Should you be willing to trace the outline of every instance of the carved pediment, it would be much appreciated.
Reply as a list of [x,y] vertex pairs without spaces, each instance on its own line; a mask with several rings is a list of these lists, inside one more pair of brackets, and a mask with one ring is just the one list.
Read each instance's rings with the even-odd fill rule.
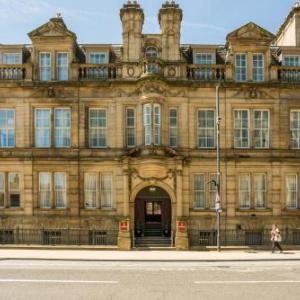
[[273,34],[263,28],[252,22],[249,23],[228,34],[227,37],[227,41],[238,40],[265,40],[263,41],[271,42],[275,37]]
[[167,87],[166,89],[166,84],[161,81],[142,80],[144,81],[140,81],[138,85],[137,92],[137,93],[141,95],[158,94],[156,95],[164,96],[166,93]]
[[62,18],[60,17],[55,17],[57,18],[53,18],[47,23],[34,30],[28,34],[31,39],[33,39],[37,37],[70,37],[76,40],[76,34],[70,31],[65,24]]

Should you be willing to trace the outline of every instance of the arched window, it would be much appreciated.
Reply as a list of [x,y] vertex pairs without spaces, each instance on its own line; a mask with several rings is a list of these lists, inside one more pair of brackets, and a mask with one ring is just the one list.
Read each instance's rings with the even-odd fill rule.
[[145,104],[144,107],[144,133],[145,145],[149,145],[153,144],[156,145],[160,145],[161,143],[161,106],[158,104]]
[[149,58],[157,58],[158,56],[158,51],[156,47],[150,46],[152,47],[147,47],[146,50],[146,57]]

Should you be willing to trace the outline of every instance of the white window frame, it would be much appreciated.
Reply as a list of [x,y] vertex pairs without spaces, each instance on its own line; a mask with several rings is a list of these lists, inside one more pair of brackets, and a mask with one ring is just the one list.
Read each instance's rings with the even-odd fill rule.
[[[287,174],[285,179],[286,185],[286,208],[289,210],[295,210],[299,208],[298,191],[298,174],[294,173],[295,174]],[[290,177],[294,177],[295,179],[295,190],[290,189],[289,187],[288,178]],[[295,193],[295,199],[292,199],[293,204],[294,202],[294,206],[291,206],[290,203],[292,201],[289,201],[290,199],[290,193]]]
[[[248,109],[234,109],[233,111],[234,133],[234,137],[233,135],[234,141],[234,148],[239,149],[246,149],[250,148],[250,121],[251,117],[250,110]],[[236,125],[236,118],[235,113],[238,112],[244,112],[242,111],[247,111],[248,117],[247,136],[247,146],[243,146],[243,130],[246,130],[242,125],[241,128],[237,128]],[[238,146],[237,144],[237,140],[236,133],[237,129],[240,133],[238,138],[241,142],[239,143],[242,145]]]
[[153,46],[148,46],[145,51],[145,55],[147,58],[154,59],[159,57],[157,56],[159,56],[157,47]]
[[[159,104],[154,104],[153,107],[153,137],[154,145],[157,146],[161,145],[161,105]],[[158,107],[158,113],[157,115],[156,110]],[[158,119],[157,118],[158,115]],[[158,120],[158,122],[156,121]]]
[[[50,81],[52,76],[52,71],[51,73],[52,67],[52,63],[51,52],[39,52],[39,77],[40,81]],[[47,66],[42,66],[42,55],[43,55],[45,54],[49,55],[50,60],[50,64]],[[44,79],[42,74],[44,69],[47,69],[47,72],[49,69],[49,78],[45,79]]]
[[144,142],[146,146],[147,146],[151,145],[152,141],[152,108],[151,104],[144,104],[143,107],[143,114],[144,132]]
[[[103,209],[111,210],[113,207],[113,177],[112,173],[100,173],[99,180],[100,178],[100,208]],[[106,203],[107,199],[105,201],[104,198],[108,195],[104,192],[108,192],[104,189],[103,182],[104,181],[102,181],[105,176],[109,176],[110,182],[110,189],[108,190],[110,198],[110,200],[109,198],[110,204]]]
[[[67,107],[58,107],[54,108],[54,146],[57,148],[70,148],[71,146],[71,127],[72,119],[71,115],[72,113],[71,108]],[[56,112],[61,110],[62,111],[68,111],[69,115],[69,126],[56,126],[56,121],[57,119]],[[66,136],[62,136],[63,141],[65,137],[68,138],[69,142],[68,145],[64,145],[64,144],[61,145],[57,143],[58,133],[59,132],[66,132]]]
[[[50,108],[35,108],[34,111],[34,129],[35,133],[34,138],[35,136],[35,147],[38,148],[50,148],[52,143],[51,144],[52,138],[52,125],[51,127],[52,122],[51,117],[52,113],[52,109]],[[49,130],[49,142],[47,145],[41,146],[37,144],[37,124],[37,111],[41,111],[42,110],[49,111],[49,127],[38,127],[41,128],[43,130]]]
[[[215,55],[214,53],[204,52],[196,52],[194,58],[195,59],[194,63],[200,65],[211,65],[215,64]],[[199,59],[199,57],[206,58],[201,61],[203,59]],[[208,57],[210,57],[211,58],[210,63]]]
[[[2,54],[2,58],[3,64],[12,65],[18,65],[22,64],[22,53],[18,52],[5,52]],[[14,56],[14,62],[7,62],[8,55],[9,56]],[[16,61],[17,56],[18,58]]]
[[[265,58],[263,53],[253,53],[252,58],[252,71],[253,81],[258,82],[263,82],[265,79]],[[262,66],[254,66],[254,58],[255,56],[263,58],[262,59]],[[261,75],[259,74],[259,70],[261,70]],[[255,74],[256,72],[257,70],[257,74]],[[255,75],[257,76],[255,79]],[[261,78],[258,77],[261,76]]]
[[[267,175],[264,173],[253,173],[253,191],[254,205],[255,209],[266,209],[267,205]],[[262,176],[264,183],[264,189],[256,189],[256,178],[260,176]],[[259,205],[258,200],[259,196],[257,195],[261,194],[263,198],[263,205]]]
[[[8,197],[9,207],[16,208],[20,208],[21,206],[21,202],[20,185],[20,175],[18,173],[14,172],[9,172],[8,175]],[[17,175],[18,179],[18,187],[17,189],[13,189],[10,187],[11,179],[10,179],[12,175]],[[17,206],[12,206],[11,203],[11,195],[18,195],[19,197],[19,205]]]
[[[247,210],[251,209],[251,174],[249,173],[240,173],[238,179],[238,186],[239,204],[239,208],[242,210]],[[248,178],[248,189],[242,190],[241,187],[241,177],[243,176],[247,176]],[[248,195],[248,205],[242,205],[242,193],[247,193]]]
[[[58,81],[65,81],[69,80],[69,57],[68,52],[57,52],[56,55],[56,77]],[[59,58],[58,60],[60,54],[66,55],[67,59],[67,61],[66,65],[59,65]],[[60,70],[62,70],[66,71],[65,76],[66,74],[65,78],[60,78]]]
[[[173,148],[179,147],[178,146],[178,109],[176,108],[170,107],[168,113],[169,111],[169,146]],[[176,112],[176,117],[175,117],[170,114],[173,112],[171,111]],[[173,124],[172,119],[175,120],[174,125]]]
[[[50,172],[39,172],[39,207],[42,209],[51,209],[52,207],[52,173]],[[41,179],[42,175],[45,175],[46,173],[49,179],[49,191],[48,189],[43,190],[41,187]],[[44,202],[42,206],[41,195],[44,192],[49,192],[49,205],[45,205]]]
[[[14,118],[13,119],[13,126],[9,127],[10,126],[0,128],[0,132],[3,131],[7,132],[6,133],[6,145],[0,145],[0,148],[15,148],[16,146],[16,131],[15,129],[16,125],[15,126],[16,120],[16,110],[13,108],[0,108],[0,111],[5,111],[6,113],[6,123],[7,121],[7,111],[13,111]],[[7,133],[12,130],[13,130],[14,136],[14,141],[12,146],[9,146],[9,134]]]
[[[99,191],[98,186],[98,173],[94,172],[86,172],[84,175],[84,208],[87,209],[93,210],[98,208],[98,195]],[[94,176],[95,184],[95,189],[93,189],[89,188],[87,182],[87,177],[89,176]],[[87,193],[92,193],[92,197],[93,195],[95,197],[94,202],[92,198],[92,202],[87,202],[87,197],[88,199]]]
[[[67,207],[67,174],[64,172],[54,172],[53,189],[54,192],[55,206],[56,209],[66,209]],[[62,189],[58,189],[56,184],[57,176],[59,175],[63,175],[64,184]],[[63,200],[63,205],[59,205],[61,204],[58,202],[58,193],[61,192],[62,192]]]
[[[207,108],[203,109],[198,109],[197,112],[197,147],[200,149],[214,149],[216,146],[216,113],[215,109],[211,108]],[[207,113],[213,111],[214,115],[213,122],[214,127],[208,127],[207,124],[208,123],[207,118]],[[200,124],[200,114],[201,112],[205,112],[205,121],[206,125],[205,127],[201,127]],[[214,133],[213,144],[212,146],[207,145],[209,144],[208,142],[210,139],[208,132],[212,130],[213,130]],[[205,142],[205,146],[201,146],[201,142],[199,142],[203,139]],[[201,135],[202,130],[203,131],[205,132],[204,136]]]
[[[248,60],[247,53],[236,53],[235,56],[235,77],[236,81],[241,82],[246,82],[248,79],[248,68],[247,63],[248,65]],[[238,62],[238,56],[244,56],[245,58],[245,67],[241,66],[239,66],[237,62]],[[242,78],[242,70],[245,69],[245,78]]]
[[[193,209],[196,210],[205,210],[206,206],[205,201],[205,174],[201,173],[197,174],[193,174]],[[198,177],[202,177],[203,181],[203,189],[196,189],[196,178]],[[202,193],[203,199],[203,205],[198,205],[201,203],[197,203],[197,198],[196,194],[199,193],[200,196],[197,197],[200,199]]]
[[[88,56],[89,64],[93,64],[98,65],[108,64],[108,54],[107,52],[95,51],[93,52],[89,52]],[[94,56],[97,55],[104,55],[104,59],[103,62],[92,62],[92,59],[91,59],[94,54]]]
[[[103,149],[107,148],[107,132],[108,116],[107,109],[105,108],[89,108],[89,147],[92,148],[96,148]],[[101,126],[93,127],[91,125],[91,112],[93,111],[104,111],[105,113],[105,126]],[[92,145],[92,138],[91,133],[92,135],[92,130],[99,131],[101,131],[105,137],[105,145]],[[97,135],[97,140],[99,137],[99,135]]]
[[[300,110],[290,110],[290,130],[291,142],[290,142],[292,150],[293,149],[300,149]],[[296,113],[298,117],[297,120],[298,127],[293,128],[293,124],[295,121],[292,117],[294,113]]]
[[[253,123],[254,127],[253,138],[253,147],[256,149],[269,149],[270,147],[270,110],[266,109],[254,109],[253,112]],[[256,112],[260,112],[262,117],[264,112],[267,112],[268,116],[268,127],[267,129],[262,127],[263,125],[263,118],[260,119],[260,128],[256,128],[256,121],[255,114]],[[266,130],[267,132],[267,141],[265,146],[263,146],[263,131]],[[256,140],[259,139],[259,145],[256,145]],[[259,133],[257,138],[257,136],[256,136],[257,132]]]
[[[300,55],[283,55],[282,58],[282,64],[283,66],[287,66],[291,67],[300,66]],[[295,62],[291,63],[292,59]],[[287,62],[286,64],[287,60],[289,60],[288,64]]]
[[[136,109],[133,107],[127,107],[125,112],[126,116],[126,145],[128,148],[132,148],[136,146]],[[133,125],[129,125],[128,122],[129,118],[128,113],[129,111],[133,111]],[[131,138],[135,141],[131,145],[130,141]],[[130,134],[131,131],[133,133],[132,137]]]

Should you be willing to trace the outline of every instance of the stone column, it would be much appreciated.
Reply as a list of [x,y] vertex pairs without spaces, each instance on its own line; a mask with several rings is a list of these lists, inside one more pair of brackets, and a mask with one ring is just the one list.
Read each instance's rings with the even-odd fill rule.
[[129,196],[130,198],[129,191],[129,173],[127,169],[124,169],[123,172],[123,216],[125,217],[129,217]]
[[186,250],[189,248],[188,233],[187,226],[187,222],[183,220],[183,200],[182,193],[183,181],[182,166],[181,166],[177,169],[176,174],[176,195],[177,199],[176,204],[177,204],[176,221],[176,230],[175,245],[177,250]]

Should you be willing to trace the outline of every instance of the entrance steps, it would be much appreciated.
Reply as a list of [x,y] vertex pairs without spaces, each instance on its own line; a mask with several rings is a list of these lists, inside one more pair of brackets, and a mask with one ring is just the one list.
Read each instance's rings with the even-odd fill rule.
[[150,248],[154,247],[165,248],[171,248],[172,246],[172,242],[170,237],[156,236],[144,236],[142,237],[136,237],[135,240],[135,247],[139,247]]

